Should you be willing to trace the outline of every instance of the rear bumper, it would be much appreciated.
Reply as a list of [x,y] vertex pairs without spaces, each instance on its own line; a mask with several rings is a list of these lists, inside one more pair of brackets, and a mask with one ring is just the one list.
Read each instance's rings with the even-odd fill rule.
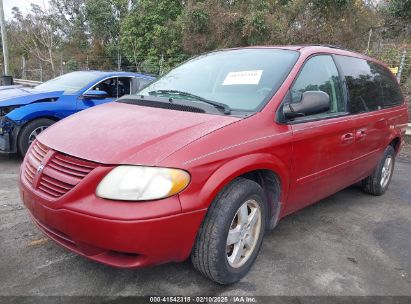
[[205,214],[206,210],[202,210],[157,218],[141,220],[115,220],[96,217],[66,209],[53,209],[46,206],[31,195],[30,191],[21,184],[21,196],[35,223],[46,235],[64,247],[76,253],[98,262],[117,267],[128,268],[136,268],[174,261],[177,262],[185,260],[190,254],[197,232]]

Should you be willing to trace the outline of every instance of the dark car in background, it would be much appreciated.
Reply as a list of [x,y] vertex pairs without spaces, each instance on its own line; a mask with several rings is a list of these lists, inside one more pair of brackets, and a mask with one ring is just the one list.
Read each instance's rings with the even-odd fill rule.
[[0,153],[19,153],[24,156],[29,146],[39,134],[52,124],[64,118],[77,112],[94,106],[112,101],[124,95],[133,94],[152,81],[153,77],[140,74],[124,72],[79,71],[66,74],[48,81],[33,88],[28,88],[20,86],[11,86],[3,87],[0,91]]

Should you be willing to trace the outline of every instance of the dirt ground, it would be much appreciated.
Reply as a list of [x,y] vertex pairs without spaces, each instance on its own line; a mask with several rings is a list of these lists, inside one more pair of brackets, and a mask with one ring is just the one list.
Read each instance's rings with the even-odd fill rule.
[[409,141],[405,143],[400,152],[400,157],[405,158],[411,158],[411,137],[407,140]]

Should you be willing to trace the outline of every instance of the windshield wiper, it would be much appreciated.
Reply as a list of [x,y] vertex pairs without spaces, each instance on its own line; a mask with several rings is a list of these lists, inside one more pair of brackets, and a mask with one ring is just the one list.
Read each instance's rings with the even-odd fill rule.
[[222,110],[224,114],[228,114],[227,115],[231,113],[231,109],[228,105],[207,99],[197,95],[187,92],[176,90],[154,90],[156,91],[151,91],[148,93],[149,95],[156,94],[174,94],[188,97],[193,99],[199,101],[212,105],[218,109]]

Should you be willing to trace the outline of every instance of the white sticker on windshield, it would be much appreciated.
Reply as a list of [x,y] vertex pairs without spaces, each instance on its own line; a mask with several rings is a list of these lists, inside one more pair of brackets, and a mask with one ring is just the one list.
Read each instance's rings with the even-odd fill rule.
[[229,72],[226,77],[222,85],[258,85],[262,75],[263,71],[264,70],[252,70],[250,71],[245,71]]

